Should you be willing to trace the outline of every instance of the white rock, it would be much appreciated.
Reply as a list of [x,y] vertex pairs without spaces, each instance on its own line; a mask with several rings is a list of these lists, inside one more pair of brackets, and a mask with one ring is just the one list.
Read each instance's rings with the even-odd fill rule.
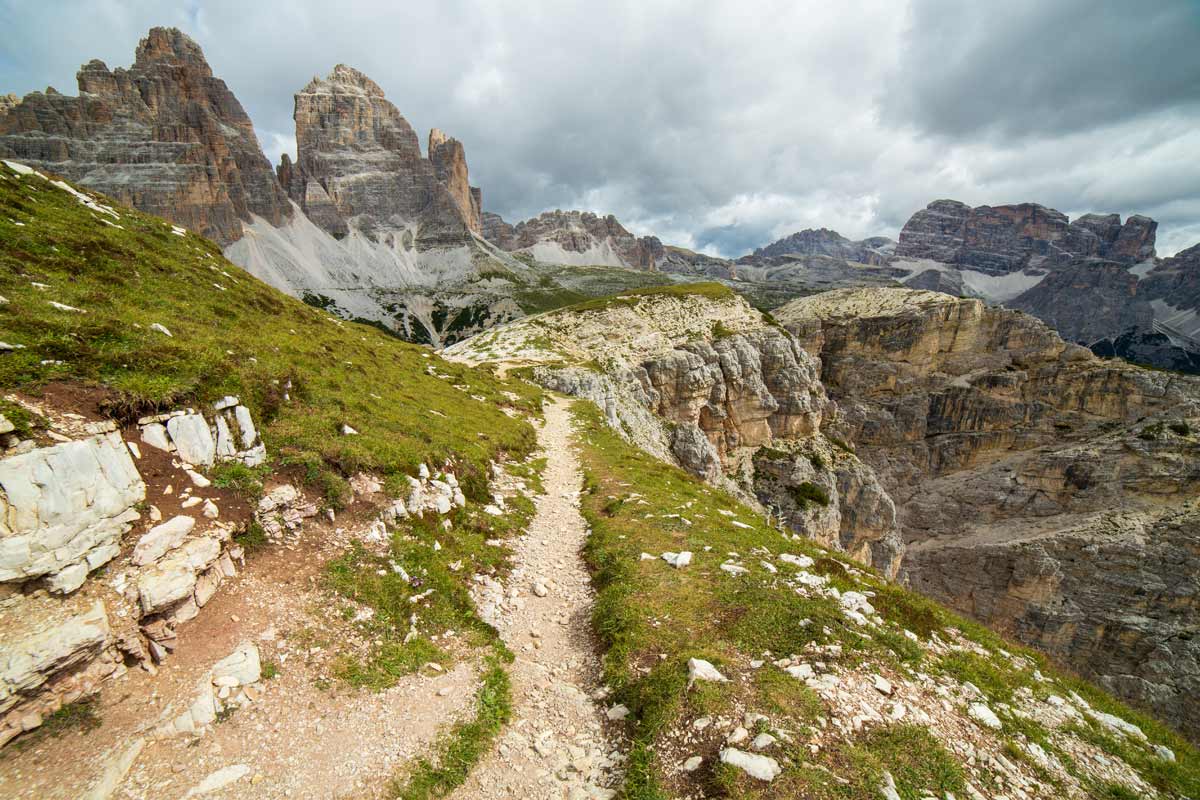
[[899,794],[893,777],[890,772],[885,771],[883,774],[880,790],[884,800],[902,800]]
[[166,422],[167,430],[180,458],[189,464],[211,467],[215,459],[215,443],[208,423],[202,415],[195,413],[186,413],[172,418]]
[[141,430],[141,438],[144,443],[161,450],[170,452],[173,448],[165,426],[160,423],[155,422],[143,426]]
[[748,753],[734,748],[725,748],[720,753],[720,761],[741,769],[755,779],[766,782],[773,781],[782,771],[778,763],[773,758],[759,754]]
[[113,432],[30,450],[0,460],[0,583],[50,575],[87,560],[90,570],[103,564],[96,558],[106,554],[111,558],[113,547],[139,516],[134,506],[145,498],[145,488],[129,451],[119,433]]
[[248,408],[242,405],[238,405],[234,409],[235,418],[238,424],[240,431],[242,445],[243,449],[250,448],[257,442],[258,435]]
[[791,676],[798,679],[804,680],[815,677],[815,672],[812,666],[806,663],[785,667],[785,671]]
[[171,550],[179,546],[195,526],[194,518],[184,515],[179,515],[154,527],[140,538],[134,549],[131,561],[134,565],[141,566],[156,561]]
[[886,696],[890,696],[893,691],[893,686],[887,679],[876,674],[873,678],[873,686],[877,691]]
[[813,559],[807,556],[802,555],[798,556],[793,554],[784,553],[779,556],[779,560],[785,563],[788,563],[801,568],[807,568],[812,567],[815,563]]
[[621,720],[626,718],[630,712],[626,706],[622,704],[618,704],[609,708],[606,713],[607,718],[610,720]]
[[155,331],[168,337],[172,337],[171,332],[164,326],[159,323],[152,323],[149,327],[150,331]]
[[532,590],[535,595],[539,597],[546,597],[548,594],[548,590],[544,583],[540,582],[535,582],[533,585]]
[[341,431],[342,435],[348,436],[359,435],[359,431],[347,424],[343,424],[341,427]]
[[1001,721],[987,705],[980,703],[971,703],[968,708],[968,715],[977,722],[990,729],[999,730],[1003,727]]
[[212,519],[217,519],[219,516],[219,507],[210,499],[205,499],[203,503],[202,513],[205,518]]
[[768,733],[761,733],[755,737],[751,744],[751,748],[756,751],[760,751],[768,748],[776,742],[776,737]]
[[683,551],[678,553],[669,552],[665,552],[660,556],[666,563],[675,568],[682,568],[690,564],[693,556],[691,552],[687,551]]
[[702,659],[690,658],[688,662],[688,667],[689,685],[698,680],[714,682],[726,682],[729,680],[717,670],[714,665],[707,661]]
[[0,413],[0,434],[12,433],[15,429],[15,425]]
[[702,764],[704,759],[700,756],[692,756],[683,763],[682,768],[686,772],[695,772]]
[[724,563],[720,565],[720,569],[734,576],[737,576],[749,573],[749,569],[740,565],[729,563]]
[[194,486],[198,488],[207,488],[211,486],[211,482],[208,478],[193,470],[186,470],[186,473]]
[[1153,747],[1154,751],[1159,758],[1165,761],[1174,763],[1176,761],[1176,757],[1174,753],[1171,749],[1159,744],[1154,744]]
[[[212,679],[215,685],[244,686],[261,680],[261,668],[259,652],[256,646],[253,642],[246,641],[241,643],[234,652],[214,665],[212,669]],[[225,684],[216,683],[221,680],[225,680]]]

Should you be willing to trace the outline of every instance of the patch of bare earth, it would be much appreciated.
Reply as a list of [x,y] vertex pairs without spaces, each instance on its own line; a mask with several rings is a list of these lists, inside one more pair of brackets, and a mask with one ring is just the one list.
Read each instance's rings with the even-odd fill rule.
[[[183,798],[217,770],[245,767],[242,778],[203,796],[221,798],[373,798],[381,795],[402,763],[426,752],[440,731],[472,713],[478,666],[470,655],[444,673],[426,669],[381,692],[350,688],[336,679],[335,662],[339,655],[367,650],[354,624],[342,620],[321,580],[323,564],[344,552],[368,519],[348,516],[335,523],[309,519],[299,536],[249,555],[243,572],[224,583],[196,619],[180,626],[177,648],[153,675],[137,667],[103,685],[94,707],[101,724],[91,731],[71,730],[58,737],[43,736],[0,753],[0,798],[86,798],[106,773],[118,775],[111,798]],[[265,671],[278,673],[255,686],[255,701],[233,711],[200,735],[157,736],[154,728],[187,707],[211,667],[248,640],[257,646]],[[151,495],[170,507],[170,495],[162,496],[164,476],[145,475]],[[136,753],[126,772],[119,768],[122,755]]]

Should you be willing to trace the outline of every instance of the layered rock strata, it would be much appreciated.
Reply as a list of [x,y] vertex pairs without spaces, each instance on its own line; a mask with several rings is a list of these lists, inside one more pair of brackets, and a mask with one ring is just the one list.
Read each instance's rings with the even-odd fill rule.
[[198,45],[177,29],[155,28],[139,44],[133,66],[111,70],[99,60],[88,61],[77,73],[79,97],[64,96],[51,88],[0,107],[0,155],[67,178],[147,212],[162,216],[226,246],[242,236],[242,225],[257,216],[276,226],[285,222],[293,213],[257,140],[250,119],[225,83],[214,76]]
[[461,144],[434,130],[430,137],[430,158],[423,157],[415,131],[375,82],[359,71],[339,63],[326,78],[315,78],[294,97],[298,160],[294,165],[285,160],[278,172],[287,193],[319,227],[335,237],[345,236],[351,227],[374,240],[396,237],[399,244],[416,240],[428,245],[469,242],[471,231],[480,229],[476,196],[470,188]]
[[1130,264],[1153,258],[1157,223],[1148,218],[1133,214],[1122,224],[1118,215],[1085,215],[1072,222],[1061,212],[1032,203],[1013,205],[972,207],[954,200],[937,200],[912,216],[901,230],[895,256],[904,259],[928,259],[999,276],[1031,268],[1050,268],[1080,257],[1100,258]]
[[821,359],[823,382],[843,413],[826,431],[854,444],[859,457],[872,466],[896,506],[906,548],[900,572],[914,587],[1046,651],[1129,698],[1149,706],[1187,731],[1198,732],[1197,719],[1178,702],[1200,686],[1200,650],[1186,634],[1200,614],[1200,590],[1188,576],[1200,563],[1196,498],[1200,485],[1194,429],[1200,410],[1200,386],[1195,381],[1096,359],[1087,349],[1065,343],[1038,320],[1020,312],[986,307],[981,301],[912,290],[845,290],[798,300],[776,311],[776,317]]
[[447,357],[474,363],[495,360],[536,365],[532,375],[545,386],[597,402],[612,427],[644,449],[742,497],[772,513],[795,532],[852,554],[892,575],[900,552],[895,508],[868,467],[851,453],[836,448],[819,431],[838,412],[819,381],[819,365],[788,332],[767,324],[762,315],[732,293],[712,297],[684,292],[630,296],[593,309],[559,311],[513,324],[447,349]]

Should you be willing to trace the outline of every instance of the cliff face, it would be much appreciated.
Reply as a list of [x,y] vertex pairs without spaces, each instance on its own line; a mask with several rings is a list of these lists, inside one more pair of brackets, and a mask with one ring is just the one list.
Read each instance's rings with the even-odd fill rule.
[[835,445],[821,434],[821,426],[840,413],[821,385],[819,363],[786,331],[767,323],[761,314],[721,285],[701,284],[621,296],[516,322],[447,349],[447,357],[472,363],[498,362],[536,366],[533,376],[545,386],[596,401],[611,426],[642,448],[762,507],[794,532],[858,557],[887,574],[895,574],[901,551],[895,506],[869,467],[849,451]]
[[470,186],[464,147],[458,140],[447,136],[437,128],[431,130],[428,143],[428,157],[433,165],[438,180],[445,186],[459,208],[470,230],[477,234],[482,234],[481,206],[482,200],[482,191],[477,187]]
[[59,174],[226,245],[242,237],[242,224],[256,215],[277,226],[288,219],[292,212],[258,143],[250,119],[223,81],[214,77],[198,45],[176,29],[153,28],[138,46],[133,67],[110,70],[96,59],[84,65],[77,74],[79,97],[68,97],[51,89],[27,95],[21,102],[0,104],[0,156]]
[[985,307],[983,302],[912,290],[846,290],[798,300],[777,311],[775,316],[822,360],[822,381],[843,412],[830,429],[856,444],[859,457],[872,466],[896,505],[905,545],[901,573],[914,587],[1060,658],[1122,694],[1150,706],[1194,734],[1200,721],[1178,702],[1200,686],[1199,652],[1184,632],[1200,610],[1200,591],[1191,575],[1199,564],[1200,510],[1192,499],[1200,485],[1194,428],[1200,409],[1200,386],[1195,381],[1098,360],[1083,348],[1064,343],[1039,321],[1019,312]]
[[937,200],[912,216],[901,231],[895,254],[898,258],[927,259],[976,270],[993,275],[1002,275],[1030,268],[1046,268],[1066,263],[1077,257],[1097,257],[1131,264],[1153,258],[1157,222],[1135,214],[1121,224],[1119,216],[1087,214],[1072,222],[1061,212],[1031,203],[1012,205],[971,207],[953,200]]
[[636,237],[622,226],[612,214],[602,217],[590,212],[555,210],[511,226],[496,215],[488,215],[485,232],[493,243],[505,250],[528,252],[539,260],[549,263],[575,265],[619,266],[653,271],[666,252],[656,237]]
[[288,193],[317,225],[333,236],[344,236],[351,227],[376,240],[394,234],[415,236],[423,244],[445,244],[469,240],[471,231],[479,229],[478,209],[468,183],[466,165],[461,144],[436,131],[429,137],[433,160],[423,157],[415,131],[394,105],[387,101],[381,88],[361,72],[340,64],[324,79],[315,78],[294,97],[298,160],[295,166],[284,160],[278,175]]

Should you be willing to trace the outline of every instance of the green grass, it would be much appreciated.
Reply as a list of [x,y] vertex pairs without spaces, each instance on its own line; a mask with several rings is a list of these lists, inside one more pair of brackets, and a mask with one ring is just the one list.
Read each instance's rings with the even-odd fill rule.
[[[1149,747],[1093,738],[1104,752],[1126,759],[1151,784],[1175,796],[1198,796],[1196,751],[1162,725],[1132,711],[1096,687],[1055,668],[1045,658],[814,543],[789,540],[725,494],[625,443],[591,404],[574,405],[585,484],[581,508],[592,530],[584,553],[598,593],[592,620],[604,649],[604,679],[631,712],[631,752],[623,799],[667,798],[665,775],[656,755],[668,733],[699,715],[736,715],[744,708],[770,714],[774,725],[804,731],[827,712],[819,695],[770,664],[748,671],[748,659],[802,652],[809,643],[842,645],[838,666],[902,673],[914,666],[975,684],[993,704],[1019,702],[1018,689],[1039,695],[1077,691],[1098,708],[1140,725],[1152,741],[1169,746],[1178,756],[1174,765],[1157,758]],[[781,759],[784,774],[766,786],[720,766],[691,775],[696,787],[728,797],[875,799],[883,768],[892,773],[902,798],[918,798],[928,789],[962,796],[963,766],[921,726],[897,725],[872,730],[851,742],[827,743],[816,758],[803,748]],[[827,576],[836,589],[874,592],[871,601],[886,624],[867,630],[850,623],[834,601],[822,596],[800,596],[759,568],[754,548],[812,556],[811,572]],[[1016,748],[1020,737],[1036,742],[1066,761],[1046,727],[999,710],[1005,726],[996,748]],[[686,662],[689,657],[706,658],[735,680],[714,692],[687,689]],[[945,640],[961,635],[983,649],[985,656],[957,650],[941,656],[929,653],[903,631],[925,640],[934,634]],[[640,561],[640,552],[693,551],[693,564],[682,570],[671,570],[659,560]],[[734,551],[751,574],[734,579],[717,568]],[[750,529],[734,528],[720,510],[732,511]],[[1050,682],[1037,682],[1032,668],[1039,668]],[[776,561],[782,577],[791,567]],[[685,515],[692,525],[666,515]],[[832,772],[848,783],[829,780]]]
[[[472,508],[456,510],[446,517],[453,523],[450,532],[440,527],[441,518],[417,518],[399,521],[393,533],[388,556],[376,556],[357,543],[345,554],[329,562],[324,572],[327,585],[343,602],[343,616],[352,620],[358,608],[370,608],[370,616],[357,623],[365,636],[374,643],[366,657],[344,654],[337,663],[337,676],[350,685],[377,690],[386,688],[430,662],[445,663],[448,659],[444,649],[433,641],[454,630],[457,644],[471,648],[497,644],[496,632],[478,617],[466,583],[473,574],[506,575],[510,568],[508,548],[487,544],[488,540],[506,539],[527,525],[535,511],[530,499],[520,496],[507,500],[507,514],[495,518]],[[531,481],[539,485],[544,458],[523,465]],[[410,615],[418,615],[417,636],[409,637]],[[416,605],[414,597],[425,595]]]
[[[417,464],[453,462],[469,498],[485,499],[487,463],[505,454],[524,455],[534,446],[534,431],[523,419],[507,417],[500,408],[511,405],[527,416],[539,414],[539,390],[521,383],[506,384],[486,372],[453,364],[368,326],[344,322],[273,289],[223,259],[216,245],[195,235],[175,236],[168,222],[118,206],[120,229],[105,224],[71,196],[36,177],[20,178],[0,164],[0,293],[11,301],[0,307],[3,340],[26,347],[0,356],[0,390],[21,389],[34,394],[45,383],[63,381],[102,387],[107,412],[126,419],[155,410],[202,404],[233,393],[251,408],[271,455],[284,464],[298,464],[334,507],[345,499],[343,479],[359,470],[416,475]],[[86,314],[56,310],[49,301],[81,308]],[[338,434],[344,422],[361,432],[357,437]],[[154,322],[168,327],[171,338],[149,329]]]

